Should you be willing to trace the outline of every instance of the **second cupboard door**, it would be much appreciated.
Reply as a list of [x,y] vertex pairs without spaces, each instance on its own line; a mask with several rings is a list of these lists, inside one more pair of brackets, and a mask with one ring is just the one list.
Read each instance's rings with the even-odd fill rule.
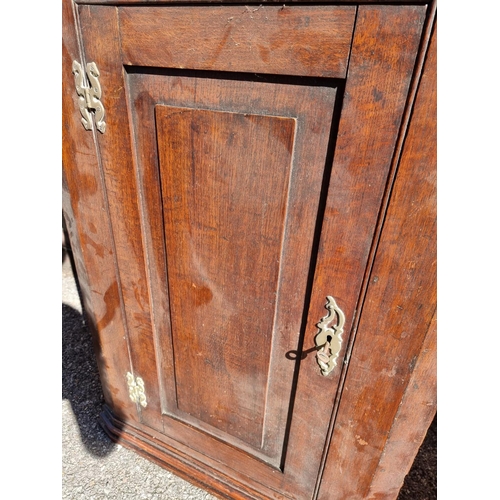
[[[98,64],[106,114],[106,131],[96,133],[114,240],[128,351],[115,356],[128,358],[131,372],[144,381],[148,405],[137,405],[137,423],[161,440],[163,436],[191,461],[251,492],[251,498],[312,498],[331,429],[330,421],[345,354],[345,342],[335,372],[324,378],[315,359],[314,338],[328,295],[333,295],[346,314],[344,339],[348,339],[407,92],[425,8],[363,9],[354,28],[356,7],[124,7],[82,6],[79,13],[86,60]],[[374,48],[377,35],[395,46],[404,31],[409,55],[384,67],[365,47],[367,32]],[[342,272],[350,274],[350,283],[341,282]],[[372,96],[383,102],[370,108]],[[388,73],[392,88],[383,88]],[[349,56],[358,65],[348,69]]]

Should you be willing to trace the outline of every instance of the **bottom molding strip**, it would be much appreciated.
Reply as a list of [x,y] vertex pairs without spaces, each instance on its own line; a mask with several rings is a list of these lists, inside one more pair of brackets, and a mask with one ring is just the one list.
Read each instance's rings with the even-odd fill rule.
[[173,448],[140,430],[118,419],[106,405],[99,419],[99,423],[109,437],[115,442],[124,446],[191,483],[222,499],[235,500],[255,500],[284,499],[285,497],[274,492],[265,496],[254,490],[250,491],[247,486],[237,482],[225,475]]

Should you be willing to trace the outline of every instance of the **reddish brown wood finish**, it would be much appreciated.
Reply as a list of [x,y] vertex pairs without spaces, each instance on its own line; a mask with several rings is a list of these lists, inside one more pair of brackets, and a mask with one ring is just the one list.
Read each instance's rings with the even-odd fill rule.
[[404,395],[390,431],[387,441],[371,483],[368,498],[376,500],[391,499],[396,499],[413,462],[417,450],[423,442],[429,427],[437,410],[437,387],[436,372],[437,362],[436,358],[437,348],[437,318],[434,316],[409,381]]
[[[138,407],[141,422],[162,431],[160,398],[158,388],[158,380],[156,352],[151,333],[153,327],[150,306],[150,298],[147,286],[147,272],[141,234],[141,216],[138,204],[139,197],[132,158],[133,154],[127,108],[127,99],[123,81],[124,72],[120,54],[117,12],[113,7],[79,7],[81,27],[84,41],[86,59],[97,63],[106,94],[106,133],[97,136],[109,206],[109,217],[113,229],[117,263],[123,299],[126,322],[126,333],[129,343],[132,371],[143,379],[148,390],[148,404],[146,408]],[[93,36],[98,31],[102,36]]]
[[[437,359],[437,311],[435,311],[426,336],[416,362],[386,443],[383,454],[371,483],[369,498],[396,498],[399,490],[414,458],[416,446],[421,444],[437,409]],[[415,106],[412,122],[405,146],[401,168],[411,169],[420,164],[429,174],[429,181],[434,176],[433,186],[426,190],[436,206],[437,128],[437,23],[435,25]],[[424,235],[418,237],[428,237],[436,244],[436,228]],[[432,287],[430,300],[436,300],[436,286],[435,281]],[[422,137],[427,138],[422,145]],[[433,256],[436,260],[436,248]],[[434,267],[434,280],[436,279]]]
[[[354,321],[378,215],[389,171],[403,113],[425,15],[424,7],[364,6],[359,9],[333,166],[318,252],[304,345],[306,352],[314,345],[315,325],[324,314],[326,297],[333,294],[346,316],[343,346],[340,353],[340,360],[344,357],[349,345],[350,328]],[[342,364],[328,377],[318,379],[313,376],[316,368],[310,356],[301,362],[297,391],[301,396],[295,403],[296,411],[303,405],[321,407],[322,415],[333,412],[338,394],[335,390],[342,375]],[[329,417],[318,421],[318,431],[325,435],[329,434]],[[300,434],[301,429],[292,425],[290,438],[294,440],[294,431]],[[404,40],[405,50],[400,51]]]
[[[70,70],[64,81],[65,136],[66,210],[86,303],[95,328],[104,392],[113,412],[102,415],[106,430],[146,456],[228,499],[307,499],[392,498],[401,484],[402,472],[394,472],[395,456],[408,467],[426,423],[410,437],[401,424],[421,401],[432,401],[432,383],[417,391],[414,385],[433,370],[433,330],[425,337],[434,309],[433,230],[433,146],[422,148],[422,138],[432,120],[432,58],[428,61],[385,223],[364,305],[361,300],[368,279],[378,222],[384,215],[384,194],[390,182],[396,146],[405,132],[403,119],[427,10],[426,6],[368,5],[358,6],[109,7],[84,5],[78,8],[85,60],[96,62],[100,72],[107,126],[105,134],[85,132],[81,124]],[[334,295],[347,317],[339,365],[329,377],[322,377],[314,356],[314,339],[327,295]],[[131,370],[145,380],[148,406],[135,406],[128,398],[124,373]],[[64,2],[66,65],[79,58],[70,1]],[[333,117],[338,88],[344,91],[340,121]],[[427,424],[434,410],[431,404],[417,413]],[[342,361],[356,339],[347,376]],[[290,75],[330,77],[326,80],[298,79]],[[363,305],[358,334],[351,333]],[[420,237],[412,232],[410,222],[423,231]]]
[[134,404],[130,402],[124,373],[129,369],[128,350],[125,338],[120,299],[120,286],[115,267],[112,232],[108,223],[106,197],[100,174],[98,159],[92,133],[85,132],[80,121],[80,115],[72,68],[73,60],[82,61],[76,34],[77,28],[71,1],[63,1],[63,127],[62,131],[63,147],[63,209],[79,279],[83,304],[92,334],[105,399],[117,416],[123,419],[134,418],[136,412]]
[[[288,401],[283,396],[290,393],[295,362],[282,354],[296,350],[301,319],[303,299],[307,278],[309,257],[303,258],[311,252],[314,225],[321,182],[321,176],[333,105],[334,89],[284,85],[185,78],[157,78],[150,76],[133,75],[130,80],[133,101],[138,97],[136,126],[139,153],[145,161],[139,170],[148,172],[151,167],[148,162],[156,148],[153,142],[147,146],[151,139],[145,131],[150,130],[153,122],[152,103],[167,99],[173,103],[183,103],[189,107],[207,107],[225,109],[231,106],[233,111],[244,113],[248,111],[250,102],[254,111],[273,110],[273,115],[294,114],[301,132],[297,134],[294,149],[296,161],[291,179],[287,218],[290,226],[283,251],[278,313],[269,382],[266,415],[268,422],[264,448],[269,448],[268,443],[275,435],[283,436],[288,412]],[[174,419],[165,422],[169,434],[197,449],[207,449],[206,438],[178,425]],[[239,456],[242,470],[252,468],[267,481],[276,481],[276,475],[259,465]],[[212,443],[209,448],[212,456],[220,456],[220,461],[225,461],[230,449]],[[283,440],[282,436],[271,448],[281,450]],[[237,220],[240,225],[246,219],[243,213]],[[321,444],[325,439],[319,435],[314,438]],[[256,163],[254,169],[267,168],[266,163],[260,166]],[[302,412],[306,416],[311,409],[305,406]],[[294,460],[287,458],[287,468]],[[155,220],[154,215],[148,215],[148,220]],[[254,374],[255,382],[259,379],[259,374]],[[300,458],[304,453],[298,450],[297,454]],[[153,183],[147,190],[152,191]],[[163,369],[168,375],[168,367]],[[308,198],[315,191],[315,196]],[[145,197],[146,204],[150,198]],[[265,274],[266,281],[270,275]],[[281,425],[276,425],[281,419]]]
[[[411,122],[374,265],[339,409],[319,497],[324,500],[332,498],[332,490],[338,498],[366,499],[392,499],[396,497],[405,475],[435,413],[436,384],[435,331],[434,317],[436,306],[436,40],[434,36],[430,46]],[[345,470],[357,470],[357,475],[345,475]]]
[[252,9],[244,5],[235,7],[192,7],[188,10],[182,7],[132,8],[120,9],[120,31],[124,64],[158,67],[201,69],[310,76],[345,77],[355,15],[355,7],[316,6],[291,8],[272,6],[261,6]]
[[248,485],[247,475],[237,472],[229,465],[212,460],[173,439],[168,438],[165,434],[135,425],[131,425],[116,418],[108,408],[105,408],[100,417],[101,424],[110,437],[162,466],[166,467],[185,479],[211,492],[219,498],[242,500],[256,500],[283,499],[283,496],[261,484],[258,491]]
[[[182,425],[175,419],[163,419],[164,432],[185,443],[243,471],[253,471],[247,481],[259,490],[261,481],[279,490],[286,486],[293,498],[304,494],[314,486],[315,474],[303,474],[306,465],[312,470],[318,467],[324,444],[324,436],[312,427],[301,438],[308,443],[307,452],[296,450],[292,459],[286,459],[287,474],[276,474],[276,469],[280,464],[290,406],[289,397],[292,389],[295,360],[286,357],[286,352],[297,351],[307,278],[313,236],[334,101],[324,100],[335,92],[330,88],[299,86],[291,92],[276,92],[276,86],[268,86],[268,92],[264,92],[263,84],[253,83],[253,93],[236,81],[227,89],[214,85],[214,91],[203,91],[203,87],[194,85],[194,95],[201,103],[222,102],[219,106],[232,112],[262,109],[262,114],[295,115],[305,130],[311,130],[312,135],[303,137],[300,132],[295,154],[297,160],[289,189],[291,202],[288,216],[292,222],[286,232],[288,236],[284,241],[285,269],[281,274],[294,278],[280,281],[280,304],[277,309],[275,322],[278,326],[269,350],[272,357],[266,389],[268,400],[274,402],[266,409],[262,460],[274,464],[274,469],[243,454],[238,450],[251,451],[214,431],[213,435],[223,439],[221,444],[193,428]],[[136,179],[142,175],[140,168],[134,169],[129,160],[133,157],[132,141],[126,133],[119,136],[118,128],[128,131],[124,101],[118,100],[110,112],[115,118],[109,120],[107,133],[98,137],[110,201],[112,223],[120,234],[120,244],[117,248],[117,257],[124,284],[124,301],[134,301],[131,289],[137,288],[135,280],[145,279],[143,290],[151,288],[153,282],[141,242],[148,239],[149,226],[157,226],[162,212],[154,214],[140,209],[142,200],[146,200],[155,186],[145,186],[141,192]],[[141,411],[141,421],[161,431],[161,387],[157,373],[166,355],[157,342],[167,342],[165,335],[158,333],[165,327],[161,324],[146,317],[147,298],[139,294],[130,308],[126,309],[130,318],[128,325],[133,370],[144,379],[151,404]],[[119,92],[126,87],[125,74],[120,84],[111,82],[122,74],[119,67],[118,39],[113,30],[113,14],[103,7],[81,8],[83,35],[88,58],[96,62],[102,75],[107,75],[112,88],[116,86]],[[96,42],[92,41],[91,33],[102,25],[108,25],[106,36]],[[189,95],[190,83],[184,84],[182,80],[176,82]],[[303,420],[310,418],[310,409],[305,406]],[[134,218],[139,216],[144,222],[137,227]],[[154,129],[148,124],[145,129],[150,134]],[[139,324],[138,306],[143,311]],[[150,294],[150,304],[156,299]],[[167,93],[160,98],[170,98]],[[255,372],[256,381],[261,376]],[[140,147],[137,154],[143,154]]]
[[163,106],[157,106],[156,110],[165,225],[168,278],[173,340],[177,405],[180,410],[257,448],[261,447],[263,439],[267,378],[274,323],[281,256],[295,128],[295,119]]
[[425,14],[425,7],[363,6],[359,9],[343,108],[321,238],[315,275],[309,320],[309,332],[314,333],[314,325],[322,315],[326,295],[336,296],[347,317],[348,325],[352,324],[381,203],[405,106]]
[[[251,109],[256,113],[293,117],[297,122],[293,147],[294,162],[288,186],[285,237],[280,245],[280,280],[275,283],[277,306],[274,314],[274,334],[263,332],[252,341],[270,356],[270,368],[265,377],[243,365],[227,365],[226,369],[247,384],[265,384],[267,394],[262,453],[230,438],[184,413],[180,413],[168,402],[176,399],[175,377],[171,353],[178,349],[170,341],[169,329],[159,330],[164,355],[162,370],[166,412],[229,443],[278,467],[281,461],[289,408],[288,396],[293,388],[294,357],[287,357],[286,353],[297,351],[314,229],[335,95],[335,88],[272,83],[231,81],[200,78],[131,74],[128,79],[133,103],[139,174],[143,182],[145,220],[158,220],[161,202],[159,194],[153,194],[163,182],[157,173],[156,144],[165,141],[148,133],[155,127],[154,104],[160,102],[189,108],[208,108],[220,111],[230,109],[232,113],[245,114]],[[268,467],[242,456],[235,460],[235,450],[223,443],[217,443],[191,428],[179,423],[177,419],[165,418],[164,423],[166,433],[200,451],[210,450],[210,455],[224,462],[232,455],[233,467],[243,471],[254,470],[254,476],[264,478],[279,488],[283,479]],[[249,237],[254,230],[249,209],[255,203],[250,196],[234,192],[231,196],[243,196],[247,208],[234,213],[229,221],[246,240],[248,249],[255,245]],[[320,459],[324,436],[310,434],[312,427],[303,435],[310,445],[306,453],[296,453],[296,463],[287,460],[287,470],[302,470],[305,463]],[[155,299],[155,306],[162,316],[165,305],[172,303],[161,289],[161,283],[170,280],[159,265],[159,277],[151,276],[152,288],[160,294]],[[252,163],[254,184],[259,177],[269,178],[271,161]],[[226,199],[218,195],[201,209],[215,216],[214,208],[225,211]],[[252,278],[264,288],[270,277],[269,270],[256,268]],[[161,262],[160,245],[149,249],[148,262]],[[194,303],[186,306],[186,324],[192,323]],[[235,386],[231,390],[235,404],[240,396],[235,392],[249,388]],[[283,142],[274,140],[273,155],[282,150]],[[238,296],[229,296],[228,306],[239,305]],[[240,165],[248,161],[244,152],[233,164]],[[228,252],[226,259],[238,261],[242,257]],[[268,307],[265,299],[252,313]],[[144,232],[157,231],[157,224],[151,224]],[[293,481],[302,476],[298,473],[286,475]],[[217,280],[208,283],[210,289],[217,289]],[[151,237],[151,241],[161,241],[162,235]],[[262,212],[262,208],[253,207],[252,211]],[[235,372],[243,370],[245,378]],[[246,141],[256,141],[251,136]],[[218,153],[212,161],[218,161]],[[219,336],[222,340],[229,334]],[[167,243],[170,238],[166,232]]]

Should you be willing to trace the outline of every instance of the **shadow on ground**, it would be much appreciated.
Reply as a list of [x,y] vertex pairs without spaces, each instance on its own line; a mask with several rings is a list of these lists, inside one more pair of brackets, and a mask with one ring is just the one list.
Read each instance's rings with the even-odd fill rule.
[[98,418],[104,404],[104,400],[90,334],[83,317],[78,311],[63,302],[62,307],[62,397],[70,402],[72,410],[77,421],[82,441],[88,451],[97,456],[104,456],[111,452],[115,445],[104,432],[98,423]]

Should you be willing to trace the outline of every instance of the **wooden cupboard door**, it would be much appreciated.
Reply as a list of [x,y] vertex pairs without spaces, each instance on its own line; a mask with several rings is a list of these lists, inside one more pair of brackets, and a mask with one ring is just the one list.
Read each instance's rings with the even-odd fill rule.
[[[116,352],[117,367],[127,358],[131,373],[144,380],[148,405],[137,405],[137,424],[178,447],[182,454],[211,473],[229,477],[253,498],[312,498],[320,478],[342,365],[329,377],[323,377],[314,358],[315,325],[325,314],[326,295],[334,295],[346,315],[345,339],[349,336],[404,106],[425,13],[425,7],[362,7],[355,30],[356,7],[309,6],[291,7],[128,7],[80,6],[79,13],[85,57],[98,65],[106,110],[106,132],[96,134],[113,238],[127,349]],[[404,37],[407,49],[402,57],[384,56],[381,45],[389,44],[394,52]]]
[[140,171],[156,177],[144,188],[144,211],[152,221],[151,240],[164,240],[164,245],[148,246],[149,259],[167,264],[150,278],[156,299],[155,304],[169,320],[158,333],[158,347],[161,352],[162,414],[176,417],[167,421],[174,434],[180,435],[176,422],[180,420],[235,446],[280,469],[295,363],[286,353],[297,349],[310,263],[317,210],[336,94],[335,87],[310,87],[285,84],[135,73],[128,77]]

